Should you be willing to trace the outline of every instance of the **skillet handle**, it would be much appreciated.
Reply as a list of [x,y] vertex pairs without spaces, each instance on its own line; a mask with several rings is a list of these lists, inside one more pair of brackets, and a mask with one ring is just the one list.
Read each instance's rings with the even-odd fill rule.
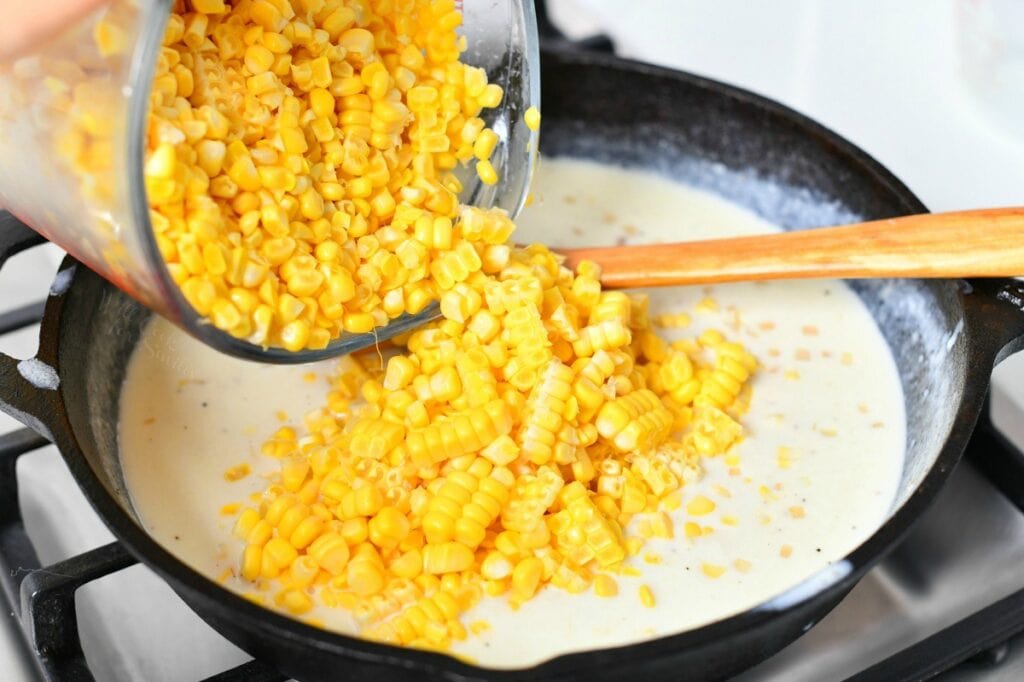
[[966,291],[964,296],[966,320],[981,346],[993,360],[993,366],[1024,348],[1024,281],[1009,279],[973,279],[965,281]]
[[[44,347],[42,343],[37,357],[25,360],[19,360],[0,352],[0,409],[4,412],[49,440],[53,440],[52,420],[59,414],[59,380],[56,369],[55,349]],[[32,230],[8,212],[0,210],[0,268],[13,256],[29,248],[46,242],[45,238]],[[6,314],[0,314],[0,333],[10,332],[36,321],[38,312],[35,306],[13,310]]]

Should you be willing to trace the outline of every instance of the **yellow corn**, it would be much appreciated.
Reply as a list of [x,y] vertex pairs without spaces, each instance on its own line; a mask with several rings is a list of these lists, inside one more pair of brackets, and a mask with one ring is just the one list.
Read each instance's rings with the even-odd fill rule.
[[672,424],[671,414],[658,397],[651,390],[641,389],[603,405],[597,418],[596,425],[599,433],[621,451],[646,451],[665,438]]
[[539,110],[534,106],[532,106],[527,109],[524,116],[524,120],[528,128],[532,131],[536,131],[540,129],[541,116]]
[[320,567],[332,575],[340,575],[347,564],[350,554],[348,545],[342,537],[335,533],[329,533],[323,535],[313,542],[308,549],[308,555],[313,558]]
[[478,160],[484,161],[489,159],[498,143],[499,139],[496,133],[491,130],[483,130],[477,137],[473,147],[474,154]]
[[605,574],[599,574],[594,579],[594,590],[596,595],[600,597],[612,597],[618,595],[618,586],[614,579]]
[[313,608],[313,604],[312,600],[305,592],[295,589],[284,591],[279,603],[289,612],[296,615],[301,615],[306,613]]
[[726,568],[722,566],[708,563],[702,563],[701,568],[702,571],[707,577],[715,579],[720,577],[726,572]]
[[[187,299],[213,322],[265,343],[295,349],[322,346],[342,332],[368,332],[393,317],[438,301],[443,318],[396,339],[393,348],[348,356],[340,362],[323,405],[295,427],[280,427],[262,447],[279,465],[253,506],[241,509],[234,530],[241,552],[237,574],[264,587],[275,584],[275,607],[300,615],[316,604],[350,609],[363,635],[394,643],[443,649],[471,634],[459,617],[484,597],[502,597],[518,607],[546,586],[610,598],[620,589],[610,574],[634,575],[626,556],[656,556],[642,549],[648,539],[675,536],[670,510],[683,508],[692,517],[711,514],[716,506],[697,486],[701,458],[724,455],[743,436],[738,418],[749,401],[748,382],[758,363],[742,347],[716,332],[669,344],[651,326],[662,319],[642,297],[602,291],[598,266],[583,262],[573,274],[545,246],[510,246],[513,223],[503,211],[459,207],[455,166],[475,162],[484,180],[498,181],[490,161],[498,138],[482,124],[481,109],[501,101],[482,71],[461,65],[453,31],[459,17],[450,0],[367,3],[352,1],[292,5],[274,0],[253,0],[193,19],[171,18],[167,78],[154,84],[154,113],[181,133],[154,134],[145,170],[158,244]],[[219,101],[211,90],[218,79],[244,89],[243,107],[171,107],[179,88],[194,88],[190,101]],[[697,543],[713,530],[688,520],[678,530]],[[234,55],[223,63],[201,46],[206,40]],[[187,63],[219,77],[178,78]],[[655,597],[645,586],[640,602],[653,607]],[[535,126],[540,115],[531,110],[526,125]]]
[[506,404],[500,401],[494,401],[486,405],[456,414],[444,421],[435,421],[425,428],[411,431],[407,436],[405,444],[410,458],[414,463],[423,464],[438,463],[481,449],[500,436],[508,434],[512,427],[512,419]]
[[686,509],[687,513],[693,516],[701,516],[709,514],[716,509],[716,503],[703,495],[697,495],[686,504]]
[[427,545],[423,550],[424,572],[431,574],[441,574],[468,570],[473,564],[474,559],[472,550],[464,545],[456,542],[448,542],[437,545]]
[[410,531],[410,523],[406,516],[393,506],[385,506],[380,509],[368,523],[368,536],[371,542],[382,548],[394,547],[400,544],[408,535]]
[[518,563],[512,573],[512,587],[515,597],[522,601],[532,598],[540,584],[544,570],[541,560],[536,557],[528,557]]
[[545,369],[538,382],[531,391],[523,421],[525,426],[521,432],[519,445],[522,454],[532,462],[539,465],[545,464],[553,458],[557,445],[556,434],[560,431],[565,421],[567,402],[572,395],[573,374],[569,368],[558,360],[552,360]]
[[228,469],[224,473],[225,480],[232,482],[238,481],[248,476],[251,472],[251,467],[246,463],[242,463]]
[[641,604],[645,607],[650,608],[655,607],[655,601],[654,596],[649,586],[643,584],[639,589],[639,596]]
[[499,179],[498,173],[492,164],[490,160],[481,160],[476,163],[476,169],[479,179],[486,185],[493,185],[497,183]]
[[384,588],[384,574],[380,567],[371,561],[351,561],[347,567],[347,582],[350,589],[356,594],[364,597],[379,593]]
[[[416,206],[435,226],[447,223],[448,237],[431,241],[433,251],[397,261],[424,268],[414,281],[424,282],[415,295],[391,296],[375,317],[368,308],[375,296],[381,299],[409,274],[407,269],[373,281],[357,275],[373,258],[359,251],[329,272],[306,273],[296,278],[282,276],[299,252],[269,257],[268,277],[254,282],[235,276],[230,283],[275,299],[287,292],[301,299],[313,298],[324,313],[299,320],[291,308],[238,309],[229,302],[203,299],[184,292],[197,311],[226,332],[293,351],[323,346],[342,332],[363,333],[406,312],[417,312],[441,291],[429,285],[436,275],[447,282],[451,272],[468,266],[465,248],[456,259],[451,223],[458,216],[457,183],[444,173],[457,163],[454,150],[465,145],[487,159],[498,140],[477,115],[501,102],[501,88],[486,82],[485,72],[462,65],[455,31],[462,17],[453,7],[439,10],[423,0],[372,7],[364,3],[330,2],[297,14],[289,4],[263,0],[238,4],[204,0],[188,5],[180,4],[168,24],[164,52],[154,76],[151,129],[169,131],[165,136],[154,135],[145,160],[145,179],[154,215],[171,220],[187,213],[185,202],[203,201],[205,226],[197,246],[205,254],[208,244],[230,249],[230,235],[240,228],[247,238],[240,254],[250,262],[260,262],[258,244],[287,236],[295,219],[329,220],[336,229],[316,230],[306,242],[323,259],[319,246],[329,241],[340,245],[388,225],[408,206]],[[106,100],[82,89],[73,91],[83,112],[81,136],[96,149],[114,134],[99,105]],[[197,262],[177,241],[193,237],[189,232],[168,232],[161,250],[171,270],[185,263],[193,276],[222,275],[221,261]],[[105,56],[121,52],[126,28],[107,21],[96,25],[95,42]],[[362,280],[367,309],[344,309],[356,292],[331,276]],[[494,168],[489,163],[479,168],[485,181],[496,182]],[[383,247],[387,254],[399,256],[399,239]],[[222,104],[230,94],[246,104]],[[239,217],[257,208],[260,218]],[[324,161],[330,164],[329,176],[320,171]],[[225,84],[239,84],[239,94]]]

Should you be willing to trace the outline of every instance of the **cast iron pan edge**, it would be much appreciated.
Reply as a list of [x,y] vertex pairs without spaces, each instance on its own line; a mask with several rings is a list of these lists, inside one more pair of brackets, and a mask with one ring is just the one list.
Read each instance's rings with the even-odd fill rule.
[[[561,656],[531,669],[500,671],[477,668],[441,654],[404,650],[321,631],[250,603],[191,570],[157,544],[124,512],[89,466],[73,434],[61,391],[35,387],[23,377],[14,358],[0,356],[0,408],[55,442],[80,486],[103,520],[131,553],[162,575],[196,611],[244,649],[301,677],[333,675],[354,679],[388,679],[413,676],[429,679],[482,679],[609,678],[623,673],[699,677],[727,675],[768,656],[822,617],[909,527],[930,501],[958,459],[975,423],[994,362],[1024,345],[1024,289],[1011,280],[973,281],[962,296],[972,360],[953,432],[926,477],[904,505],[874,535],[844,559],[850,568],[845,574],[814,578],[757,608],[698,629],[629,646]],[[925,208],[895,177],[862,152],[824,128],[778,104],[710,80],[601,55],[568,53],[549,49],[547,59],[560,62],[625,67],[725,93],[784,120],[855,162],[877,179],[880,190],[899,197],[911,213]],[[61,329],[65,295],[50,296],[42,325],[38,361],[58,369],[58,343],[76,343],[76,329]],[[6,223],[0,238],[0,261],[30,244],[31,238]],[[72,287],[107,286],[93,273],[79,266],[72,276]],[[339,657],[346,658],[352,665],[339,668]],[[331,669],[317,663],[320,652]],[[69,258],[60,269],[76,267]]]

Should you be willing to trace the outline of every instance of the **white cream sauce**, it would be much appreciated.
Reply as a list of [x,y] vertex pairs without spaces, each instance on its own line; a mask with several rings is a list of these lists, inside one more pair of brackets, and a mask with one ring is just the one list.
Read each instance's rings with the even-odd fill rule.
[[[619,596],[605,599],[547,588],[514,613],[502,598],[485,600],[464,617],[465,624],[485,620],[490,629],[455,646],[455,651],[490,667],[526,667],[561,653],[623,644],[696,627],[757,606],[842,558],[884,522],[894,500],[903,464],[905,424],[902,392],[892,357],[867,310],[845,285],[831,280],[652,290],[652,313],[690,311],[694,322],[687,328],[662,330],[668,336],[682,339],[711,326],[744,343],[764,364],[753,380],[753,401],[743,421],[748,437],[732,450],[739,458],[739,474],[721,458],[704,461],[706,476],[685,488],[684,501],[701,492],[718,504],[714,514],[694,519],[675,511],[676,539],[649,541],[640,555],[630,560],[642,577],[617,576]],[[258,453],[261,442],[285,419],[298,426],[304,412],[323,403],[332,362],[302,367],[260,365],[226,358],[159,319],[152,321],[131,361],[121,399],[120,444],[127,482],[140,518],[155,538],[189,565],[212,578],[222,577],[236,562],[242,546],[230,534],[233,518],[219,513],[221,505],[246,500],[265,486],[261,475],[275,470],[277,462]],[[535,203],[521,215],[516,240],[562,244],[669,241],[766,232],[776,229],[740,207],[654,175],[579,161],[545,159],[539,169]],[[317,608],[312,615],[341,632],[355,631],[346,611]],[[688,541],[681,530],[687,519],[715,528],[712,534]],[[236,482],[226,482],[223,471],[244,461],[254,473]],[[642,608],[637,593],[641,584],[649,585],[657,599],[655,608]],[[703,563],[725,567],[725,574],[713,579],[703,573]],[[237,578],[227,578],[227,587],[246,592],[251,588]],[[780,467],[779,447],[792,453],[788,467]],[[710,297],[718,309],[692,312]],[[645,555],[658,555],[662,563],[648,563]]]

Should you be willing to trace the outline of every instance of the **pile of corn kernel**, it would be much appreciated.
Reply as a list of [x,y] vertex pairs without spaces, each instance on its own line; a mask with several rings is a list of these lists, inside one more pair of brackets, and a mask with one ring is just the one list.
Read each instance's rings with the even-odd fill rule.
[[[750,402],[747,381],[757,362],[745,349],[714,331],[668,344],[653,331],[646,296],[602,290],[597,266],[583,262],[573,274],[545,246],[503,249],[501,258],[483,259],[441,281],[443,320],[397,340],[397,346],[343,358],[324,407],[306,415],[302,431],[282,426],[264,445],[263,452],[281,463],[258,502],[240,512],[234,532],[244,545],[238,572],[255,586],[251,598],[298,615],[308,614],[316,604],[350,609],[365,638],[443,650],[469,635],[461,617],[485,596],[505,596],[514,608],[551,587],[608,598],[619,591],[615,576],[637,571],[627,563],[649,537],[673,538],[672,511],[682,506],[681,486],[699,476],[700,458],[723,455],[743,434],[738,419]],[[455,228],[499,244],[513,228],[504,213],[465,208]],[[644,585],[638,596],[643,606],[653,606],[656,596]],[[686,507],[709,500],[697,495]]]
[[477,232],[456,228],[460,184],[452,171],[461,163],[474,162],[481,181],[493,185],[499,178],[489,159],[499,140],[479,116],[500,103],[503,93],[482,71],[459,61],[466,42],[455,33],[463,18],[450,0],[176,0],[153,81],[144,175],[156,241],[172,277],[195,310],[219,329],[262,346],[280,346],[292,351],[323,347],[342,333],[365,333],[404,313],[417,313],[439,297],[452,277],[475,268],[481,259],[500,259],[503,239],[482,240]]

